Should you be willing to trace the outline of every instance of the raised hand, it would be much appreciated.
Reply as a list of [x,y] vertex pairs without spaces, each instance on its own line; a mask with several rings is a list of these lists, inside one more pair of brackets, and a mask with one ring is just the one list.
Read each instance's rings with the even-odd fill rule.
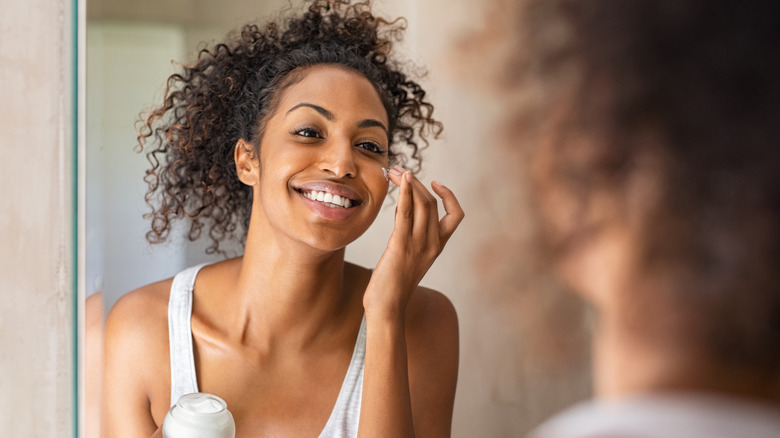
[[374,314],[395,317],[402,317],[409,299],[417,286],[440,253],[451,236],[464,217],[464,213],[452,191],[438,182],[433,182],[430,187],[442,200],[446,215],[439,219],[437,200],[413,174],[397,166],[388,173],[390,181],[399,186],[398,202],[395,215],[395,225],[386,249],[376,267],[364,297],[364,306],[367,316]]

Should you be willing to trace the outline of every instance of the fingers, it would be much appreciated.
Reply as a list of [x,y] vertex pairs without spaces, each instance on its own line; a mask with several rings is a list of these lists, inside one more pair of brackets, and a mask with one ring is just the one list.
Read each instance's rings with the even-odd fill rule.
[[401,187],[396,215],[402,214],[410,222],[403,225],[411,227],[409,237],[413,237],[419,242],[430,244],[432,239],[438,245],[438,208],[436,199],[432,196],[422,183],[409,172],[399,166],[397,166],[389,172],[391,181]]
[[[435,181],[431,184],[431,188],[442,200],[446,215],[439,221],[437,201],[419,180],[398,166],[390,171],[390,181],[402,187],[402,192],[399,198],[397,216],[402,207],[407,219],[412,219],[411,223],[406,223],[407,229],[414,235],[440,250],[451,236],[464,217],[464,212],[452,191],[440,183]],[[409,197],[402,202],[404,186],[407,188],[406,195],[411,195],[411,203]],[[412,211],[407,210],[409,206],[413,207]]]
[[390,181],[399,186],[399,195],[395,215],[395,226],[392,234],[403,238],[407,238],[412,235],[414,216],[414,208],[412,191],[413,191],[412,185],[399,169],[397,166],[389,172]]
[[435,180],[431,186],[434,191],[442,200],[445,211],[445,216],[439,222],[439,233],[442,247],[454,232],[465,216],[463,210],[453,192],[448,188]]
[[438,203],[436,199],[428,190],[421,181],[408,172],[406,175],[413,188],[414,212],[415,216],[413,234],[426,243],[437,255],[440,248],[439,247],[438,210]]

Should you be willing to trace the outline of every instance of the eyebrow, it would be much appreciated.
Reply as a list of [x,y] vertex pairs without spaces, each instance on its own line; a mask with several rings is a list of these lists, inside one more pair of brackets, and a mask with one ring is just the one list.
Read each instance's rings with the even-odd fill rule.
[[[295,105],[287,111],[286,115],[299,108],[303,107],[307,107],[313,109],[330,121],[334,120],[335,117],[333,113],[322,107],[317,105],[303,102]],[[377,120],[373,119],[364,119],[357,124],[357,127],[360,128],[379,127],[389,136],[389,132],[386,126],[381,122]]]
[[330,121],[334,119],[334,114],[324,108],[317,105],[312,104],[303,102],[305,103],[300,103],[295,105],[287,111],[286,115],[299,108],[304,107],[312,108],[328,120]]
[[382,123],[381,122],[374,119],[366,119],[361,121],[357,124],[358,129],[359,128],[378,127],[382,129],[388,136],[389,138],[389,133],[387,127]]

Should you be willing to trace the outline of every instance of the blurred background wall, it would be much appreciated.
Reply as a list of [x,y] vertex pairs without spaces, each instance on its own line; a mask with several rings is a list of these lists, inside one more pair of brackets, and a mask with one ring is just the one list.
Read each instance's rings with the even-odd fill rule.
[[[463,56],[460,48],[491,27],[485,4],[468,0],[375,0],[377,15],[407,17],[408,27],[401,52],[428,73],[422,80],[436,109],[434,115],[445,124],[444,135],[424,153],[422,181],[437,179],[454,190],[467,213],[466,219],[421,284],[445,292],[459,312],[461,340],[460,374],[453,425],[453,437],[518,437],[553,412],[587,396],[590,390],[587,333],[581,305],[562,293],[554,281],[534,271],[533,254],[527,254],[532,230],[523,196],[525,188],[506,184],[506,176],[520,171],[502,136],[501,124],[506,108],[481,87],[470,83],[488,78],[496,57]],[[150,247],[143,238],[146,230],[143,174],[147,163],[144,156],[133,152],[136,134],[133,126],[139,112],[160,101],[165,78],[175,69],[175,62],[191,62],[202,42],[213,43],[248,21],[266,18],[289,6],[287,0],[166,0],[89,0],[87,7],[87,292],[103,290],[108,308],[124,293],[144,284],[171,276],[186,266],[208,260],[203,245],[176,238],[168,245]],[[392,229],[393,205],[389,202],[370,231],[347,249],[347,259],[366,266],[376,264]],[[500,17],[501,1],[489,11]],[[491,51],[490,43],[479,50]]]

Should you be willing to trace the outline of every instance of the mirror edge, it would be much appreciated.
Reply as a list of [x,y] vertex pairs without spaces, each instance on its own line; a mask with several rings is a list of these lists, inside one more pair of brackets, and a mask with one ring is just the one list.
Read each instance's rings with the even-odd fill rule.
[[72,437],[83,437],[86,420],[84,413],[85,393],[84,389],[85,375],[84,363],[85,307],[85,274],[86,198],[86,119],[85,115],[86,87],[86,0],[71,0],[72,28],[72,77],[73,133],[72,143],[74,148],[73,173],[74,177],[73,208],[74,213],[73,226],[73,255],[74,273],[72,277],[73,285],[73,375],[73,426]]

